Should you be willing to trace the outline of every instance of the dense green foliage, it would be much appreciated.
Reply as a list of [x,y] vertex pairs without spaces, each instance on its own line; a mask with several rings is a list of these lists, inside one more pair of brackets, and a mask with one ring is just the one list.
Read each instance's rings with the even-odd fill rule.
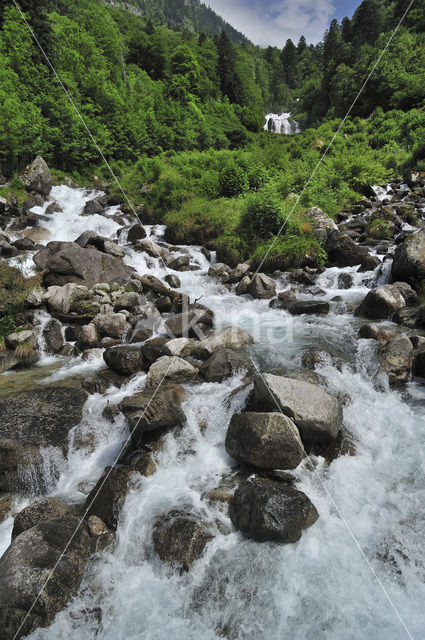
[[18,330],[24,329],[28,323],[26,315],[28,311],[25,306],[25,300],[30,290],[41,284],[41,277],[37,276],[30,278],[25,278],[19,269],[8,265],[5,261],[0,261],[0,341],[5,335]]
[[[296,263],[309,254],[322,261],[323,255],[302,215],[302,210],[317,205],[333,216],[345,205],[357,201],[370,183],[382,183],[402,173],[410,165],[425,169],[425,21],[425,0],[417,0],[328,153],[327,146],[406,8],[407,0],[364,0],[351,19],[332,22],[321,44],[309,46],[302,37],[296,45],[289,40],[282,49],[254,47],[197,0],[137,0],[107,3],[97,0],[22,0],[20,4],[38,40],[51,60],[81,116],[76,113],[11,1],[6,0],[0,9],[0,170],[11,177],[38,153],[53,167],[72,174],[75,179],[89,180],[93,173],[110,180],[106,167],[99,168],[99,154],[83,123],[83,119],[136,205],[142,205],[150,219],[165,220],[174,241],[208,243],[225,259],[233,262],[253,255],[259,261],[270,245],[273,235],[283,226],[283,234],[271,253],[272,264]],[[283,137],[261,131],[266,111],[291,108],[306,129],[302,135]],[[323,159],[311,182],[309,176],[323,154]]]

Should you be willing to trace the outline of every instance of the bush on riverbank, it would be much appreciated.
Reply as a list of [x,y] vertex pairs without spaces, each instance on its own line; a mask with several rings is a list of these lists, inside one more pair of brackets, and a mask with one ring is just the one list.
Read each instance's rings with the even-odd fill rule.
[[7,262],[0,260],[0,339],[7,334],[26,328],[27,320],[26,313],[25,300],[30,290],[41,284],[41,276],[39,275],[26,279],[18,268],[9,266]]

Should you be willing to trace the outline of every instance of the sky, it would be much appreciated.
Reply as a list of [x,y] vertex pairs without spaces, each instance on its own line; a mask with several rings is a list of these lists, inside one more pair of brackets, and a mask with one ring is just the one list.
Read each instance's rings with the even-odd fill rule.
[[362,0],[202,0],[208,5],[256,44],[263,46],[274,45],[282,48],[289,37],[297,44],[301,34],[305,36],[308,43],[316,43],[321,40],[326,29],[333,18],[340,20],[346,16],[351,16]]

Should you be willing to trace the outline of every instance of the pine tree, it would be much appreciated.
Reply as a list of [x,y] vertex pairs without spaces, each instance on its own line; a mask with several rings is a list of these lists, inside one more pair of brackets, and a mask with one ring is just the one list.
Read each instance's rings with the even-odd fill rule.
[[217,70],[220,81],[220,86],[223,96],[227,96],[231,103],[242,104],[242,85],[236,67],[236,60],[237,54],[234,46],[228,37],[225,31],[223,30],[218,40],[217,46],[218,58],[218,65]]
[[286,84],[291,88],[295,89],[297,85],[297,72],[296,67],[298,59],[298,53],[297,49],[292,40],[288,39],[282,51],[281,56],[281,60],[284,67]]

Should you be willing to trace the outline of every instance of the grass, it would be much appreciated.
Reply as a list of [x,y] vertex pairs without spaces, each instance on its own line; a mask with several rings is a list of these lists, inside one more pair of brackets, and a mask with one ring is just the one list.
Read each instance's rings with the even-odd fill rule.
[[28,294],[34,287],[41,286],[41,274],[30,278],[25,278],[19,269],[10,266],[7,262],[0,260],[0,339],[4,336],[17,331],[26,329],[28,325],[25,301]]

